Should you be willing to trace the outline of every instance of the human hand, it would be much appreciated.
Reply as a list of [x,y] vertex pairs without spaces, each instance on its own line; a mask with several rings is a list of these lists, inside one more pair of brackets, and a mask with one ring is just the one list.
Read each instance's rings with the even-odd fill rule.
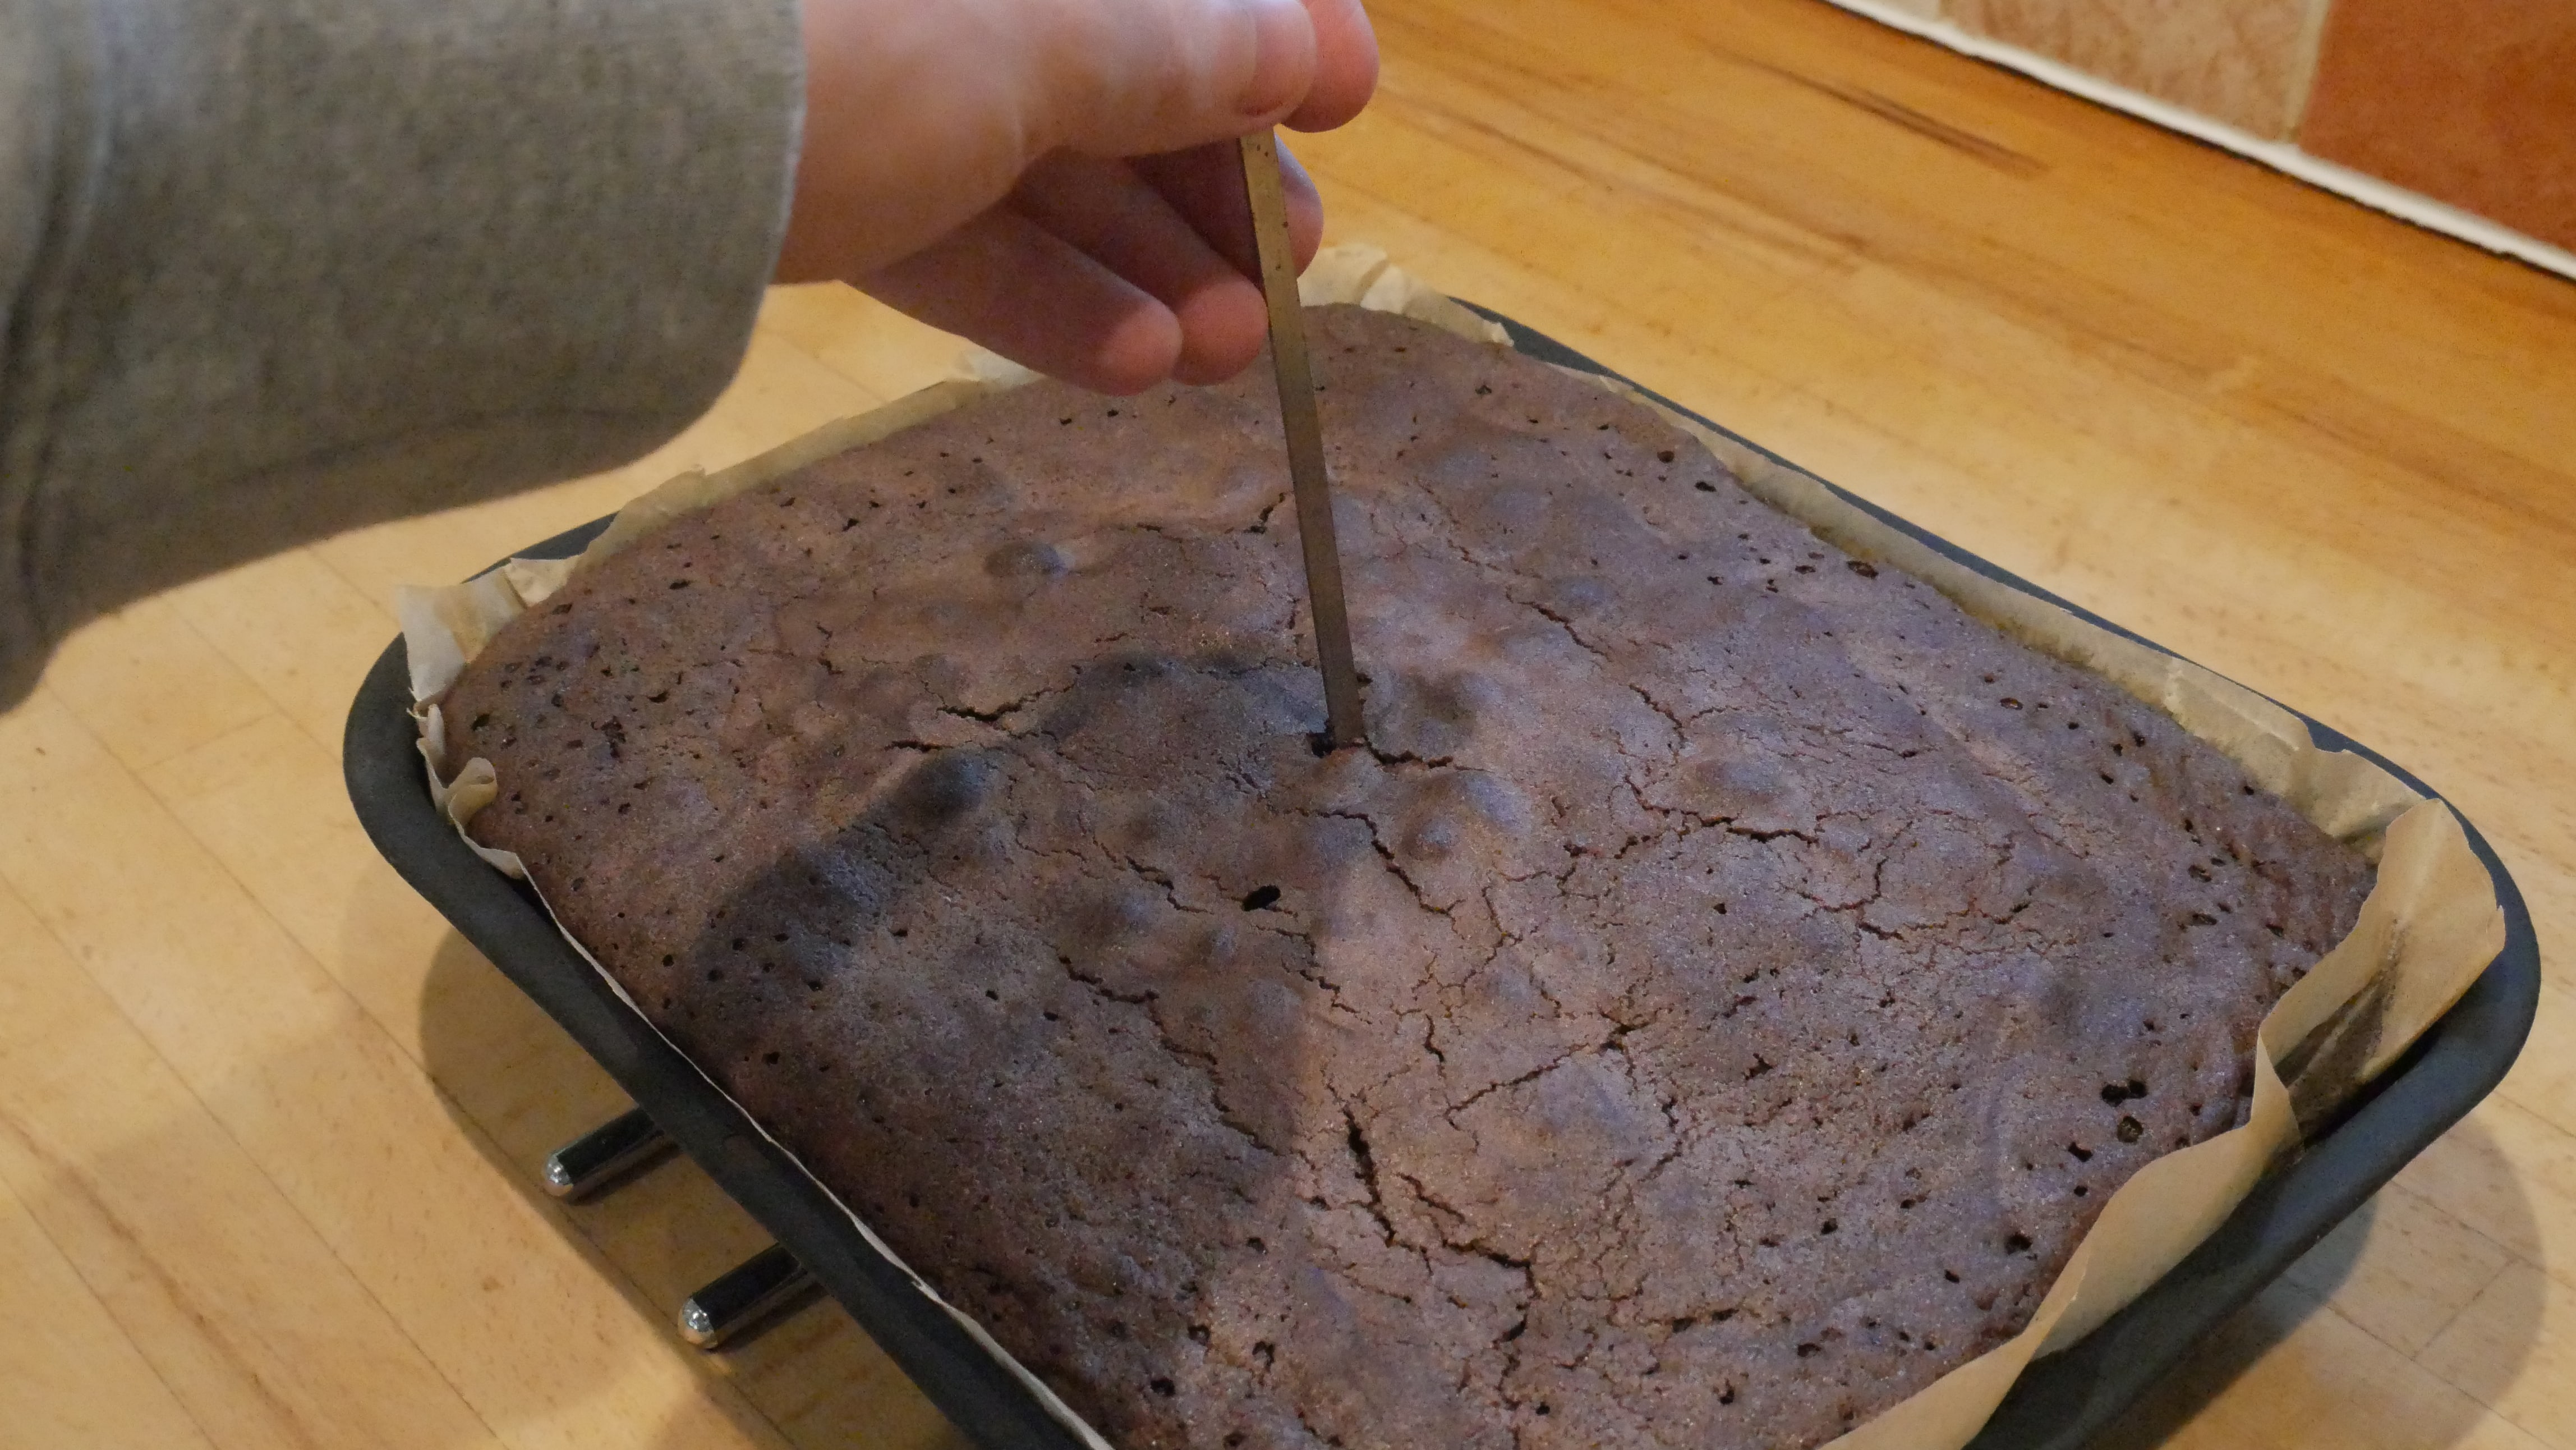
[[[1344,124],[1364,105],[1376,81],[1377,48],[1358,0],[802,0],[808,104],[789,227],[778,269],[779,281],[844,280],[933,325],[965,335],[1023,364],[1104,392],[1131,393],[1170,378],[1199,384],[1233,376],[1256,356],[1265,332],[1234,138],[1275,123],[1313,131]],[[1319,243],[1323,213],[1312,183],[1285,153],[1290,220],[1301,268]]]

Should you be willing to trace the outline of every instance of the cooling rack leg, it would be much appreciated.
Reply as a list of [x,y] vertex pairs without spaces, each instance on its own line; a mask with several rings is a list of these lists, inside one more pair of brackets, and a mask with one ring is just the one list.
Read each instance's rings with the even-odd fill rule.
[[819,1285],[786,1248],[774,1245],[706,1285],[684,1302],[678,1314],[679,1331],[690,1344],[711,1351],[806,1302]]
[[636,1108],[558,1148],[545,1162],[542,1178],[548,1194],[571,1202],[589,1197],[661,1157],[673,1145],[643,1109]]

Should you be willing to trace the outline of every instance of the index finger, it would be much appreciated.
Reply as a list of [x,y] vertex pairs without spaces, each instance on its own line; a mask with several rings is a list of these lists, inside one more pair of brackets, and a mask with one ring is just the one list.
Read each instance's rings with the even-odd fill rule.
[[1305,98],[1283,123],[1297,130],[1318,131],[1339,127],[1357,116],[1373,94],[1379,71],[1379,54],[1373,29],[1360,0],[1305,0],[1316,36],[1316,71]]

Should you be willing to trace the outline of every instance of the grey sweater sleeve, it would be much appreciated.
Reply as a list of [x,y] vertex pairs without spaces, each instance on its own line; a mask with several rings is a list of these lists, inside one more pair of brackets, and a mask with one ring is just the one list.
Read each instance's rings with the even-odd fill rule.
[[784,228],[802,96],[796,0],[0,0],[0,709],[24,696],[50,647],[73,625],[151,590],[351,526],[469,501],[638,457],[703,411],[737,367]]

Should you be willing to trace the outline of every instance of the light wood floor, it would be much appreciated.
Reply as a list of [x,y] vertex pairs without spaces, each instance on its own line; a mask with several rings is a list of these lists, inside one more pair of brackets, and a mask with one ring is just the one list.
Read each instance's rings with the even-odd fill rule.
[[[2376,744],[2447,792],[2495,839],[2555,944],[2576,924],[2576,290],[1804,0],[1383,0],[1385,98],[1350,132],[1305,144],[1344,238],[1375,240],[1436,284],[1504,309],[2006,565]],[[762,1240],[692,1167],[674,1163],[597,1205],[563,1210],[529,1188],[546,1149],[622,1105],[607,1081],[380,863],[350,818],[334,759],[351,690],[389,636],[395,584],[456,578],[694,463],[719,464],[916,386],[951,345],[841,290],[777,293],[740,380],[712,416],[644,464],[494,505],[350,535],[152,600],[82,633],[0,735],[0,1445],[35,1447],[948,1447],[955,1437],[835,1309],[814,1309],[732,1357],[697,1356],[665,1328],[679,1298]],[[2503,1090],[2224,1333],[2126,1437],[2132,1445],[2576,1449],[2576,979],[2556,967],[2533,1045]]]

